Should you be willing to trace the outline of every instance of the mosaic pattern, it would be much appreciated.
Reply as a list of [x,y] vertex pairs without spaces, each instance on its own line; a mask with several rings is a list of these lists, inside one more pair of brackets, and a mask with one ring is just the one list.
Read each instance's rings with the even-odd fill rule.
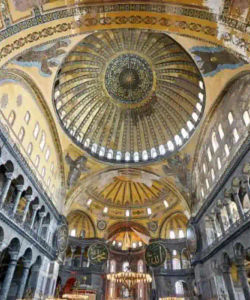
[[107,68],[105,75],[105,86],[107,90],[111,97],[120,102],[126,103],[130,103],[139,102],[144,99],[152,88],[153,84],[153,73],[148,63],[143,58],[138,55],[132,54],[122,54],[116,58],[111,61]]
[[110,161],[114,163],[133,163],[144,162],[166,158],[185,144],[194,131],[203,113],[205,102],[205,95],[204,84],[200,73],[192,59],[180,45],[167,35],[159,32],[133,29],[122,29],[120,30],[110,30],[91,34],[85,38],[68,54],[57,73],[54,86],[54,103],[61,125],[74,142],[93,156],[103,161]]

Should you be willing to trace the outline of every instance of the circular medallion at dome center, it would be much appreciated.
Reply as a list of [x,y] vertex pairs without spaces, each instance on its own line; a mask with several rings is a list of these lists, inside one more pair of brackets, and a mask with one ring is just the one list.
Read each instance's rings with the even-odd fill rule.
[[122,54],[110,61],[106,69],[105,76],[105,86],[108,93],[112,98],[119,102],[132,104],[133,103],[137,103],[141,101],[149,96],[153,86],[153,73],[151,68],[149,64],[145,59],[140,56],[135,54],[130,53],[128,54]]

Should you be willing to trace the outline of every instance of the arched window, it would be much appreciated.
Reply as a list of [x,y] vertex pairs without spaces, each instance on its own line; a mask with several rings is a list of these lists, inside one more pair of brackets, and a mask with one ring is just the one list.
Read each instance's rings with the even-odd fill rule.
[[40,141],[40,148],[43,152],[44,149],[46,140],[45,134],[42,130],[42,133]]
[[30,157],[31,153],[32,155],[33,147],[32,143],[29,143],[28,145],[27,152]]
[[224,137],[224,132],[221,124],[219,124],[218,128],[219,134],[221,141]]
[[228,115],[228,119],[230,126],[232,124],[234,119],[233,120],[233,116],[231,112],[229,112]]
[[233,129],[234,142],[235,142],[236,144],[239,139],[239,137],[238,132],[236,128]]
[[207,150],[207,155],[210,162],[212,159],[212,157],[210,148],[209,146]]
[[170,230],[170,239],[175,239],[175,232],[172,230]]
[[226,143],[224,147],[227,158],[228,157],[230,153],[230,152],[229,148],[227,144]]
[[128,263],[127,261],[123,263],[122,267],[122,271],[125,272],[129,271],[129,261]]
[[208,190],[210,186],[208,180],[208,179],[206,179],[206,186]]
[[139,260],[137,266],[137,272],[139,273],[143,273],[143,260]]
[[72,229],[70,232],[70,236],[71,236],[75,237],[76,235],[76,229]]
[[206,166],[204,162],[203,164],[203,171],[205,175],[206,173]]
[[243,119],[246,126],[248,126],[250,123],[250,119],[248,111],[245,111],[243,114]]
[[176,295],[184,295],[184,290],[182,281],[177,281],[175,284],[175,289]]
[[42,170],[41,174],[44,179],[46,172],[46,171],[45,167],[43,167]]
[[179,231],[179,238],[184,238],[185,234],[184,236],[184,232],[181,228]]
[[111,260],[110,265],[110,273],[115,273],[116,271],[116,261],[115,260]]
[[39,167],[40,159],[39,155],[37,155],[35,161],[35,166],[38,168]]
[[214,169],[212,167],[211,172],[212,181],[214,181],[215,177]]
[[181,269],[180,259],[176,257],[174,257],[173,260],[173,270],[177,270]]
[[35,139],[37,139],[38,135],[39,135],[40,127],[38,121],[35,126],[33,134]]
[[18,137],[21,142],[23,141],[25,135],[25,131],[23,127],[21,127],[18,134]]
[[216,134],[214,131],[212,134],[212,144],[214,152],[215,153],[219,147],[219,145],[217,141]]
[[9,121],[10,126],[13,126],[15,121],[16,116],[14,111],[11,111],[8,118],[8,123]]
[[24,118],[26,124],[29,124],[30,119],[30,115],[29,111],[27,111]]
[[51,149],[47,148],[45,156],[46,161],[48,161],[48,160],[50,156],[50,150]]
[[221,161],[219,157],[217,159],[217,165],[219,171],[221,168]]

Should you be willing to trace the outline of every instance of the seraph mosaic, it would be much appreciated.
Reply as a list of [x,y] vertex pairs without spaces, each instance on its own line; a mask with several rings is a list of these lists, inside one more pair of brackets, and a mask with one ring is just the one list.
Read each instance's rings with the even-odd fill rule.
[[245,61],[239,58],[225,50],[224,48],[220,47],[194,47],[190,49],[191,53],[194,54],[195,60],[196,60],[199,67],[205,77],[212,76],[213,76],[219,72],[224,69],[235,69],[245,64]]
[[17,64],[21,66],[28,67],[37,67],[41,76],[47,77],[52,74],[52,68],[58,66],[61,62],[66,52],[62,47],[67,47],[70,43],[70,39],[65,39],[63,40],[57,41],[31,49],[23,53],[16,58],[12,63]]

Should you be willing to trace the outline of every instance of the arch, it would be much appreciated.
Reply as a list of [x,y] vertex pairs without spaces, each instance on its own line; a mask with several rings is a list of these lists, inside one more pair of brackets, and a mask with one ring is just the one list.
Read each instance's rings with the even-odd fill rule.
[[115,235],[121,232],[126,231],[131,231],[133,227],[136,231],[137,231],[142,233],[148,236],[150,236],[150,235],[147,229],[142,225],[132,221],[128,221],[124,222],[118,222],[112,225],[108,228],[108,239],[109,239]]
[[20,240],[17,238],[13,238],[10,242],[9,246],[8,247],[11,251],[18,252],[19,252],[21,245]]
[[89,215],[85,212],[81,210],[74,210],[68,214],[67,219],[69,228],[69,232],[73,229],[77,230],[76,231],[76,237],[80,237],[83,230],[84,230],[85,234],[85,238],[91,238],[96,237],[96,229],[94,224],[92,220]]
[[[186,229],[188,221],[187,217],[181,212],[178,212],[166,217],[163,221],[160,228],[160,230],[159,237],[164,239],[168,238],[172,238],[170,236],[170,232],[173,237],[174,238],[179,238],[179,230],[183,230],[183,234],[184,233],[186,233]],[[171,232],[174,232],[174,236],[173,234]],[[186,234],[184,234],[185,237]]]

